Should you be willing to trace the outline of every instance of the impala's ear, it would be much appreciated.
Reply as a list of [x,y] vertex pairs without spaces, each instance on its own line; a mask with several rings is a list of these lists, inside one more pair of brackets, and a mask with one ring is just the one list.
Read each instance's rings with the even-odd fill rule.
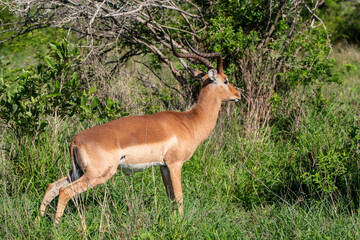
[[213,82],[217,82],[218,77],[217,70],[213,69],[210,69],[207,74],[208,74],[209,79],[213,81]]
[[206,74],[203,72],[202,71],[190,68],[188,68],[188,69],[195,78],[202,80],[202,79]]

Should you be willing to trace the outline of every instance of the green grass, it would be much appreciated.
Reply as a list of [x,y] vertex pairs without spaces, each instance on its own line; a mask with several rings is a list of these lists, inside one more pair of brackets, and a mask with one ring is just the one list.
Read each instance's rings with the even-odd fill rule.
[[[95,239],[122,239],[126,238],[141,239],[296,239],[356,239],[360,237],[359,220],[358,214],[351,215],[346,211],[335,210],[329,202],[317,202],[312,204],[301,202],[293,204],[281,200],[276,203],[269,204],[265,203],[245,209],[240,205],[231,202],[231,194],[226,194],[225,184],[231,184],[226,178],[218,182],[213,180],[221,179],[220,175],[211,175],[214,171],[201,173],[193,164],[189,163],[184,169],[185,216],[181,218],[173,212],[165,195],[158,170],[154,169],[155,175],[153,184],[153,170],[149,169],[144,173],[139,173],[133,178],[119,174],[105,185],[90,191],[78,199],[78,207],[70,203],[63,218],[57,226],[53,225],[52,220],[54,216],[54,202],[50,208],[47,216],[39,221],[35,221],[42,195],[42,190],[30,195],[27,191],[21,192],[3,193],[0,205],[1,215],[1,239],[45,239],[49,238],[66,239],[90,238]],[[82,229],[81,218],[86,218],[86,230]]]
[[236,116],[240,106],[232,106],[234,115],[220,119],[217,128],[207,141],[203,143],[188,162],[183,165],[182,181],[184,196],[184,218],[176,214],[165,193],[159,169],[152,168],[129,177],[119,172],[104,185],[89,190],[68,205],[58,225],[53,224],[57,199],[51,203],[45,217],[38,220],[40,204],[47,185],[65,175],[70,168],[68,146],[73,136],[88,126],[84,123],[58,121],[35,139],[23,136],[19,142],[8,128],[1,128],[0,148],[0,239],[199,239],[360,239],[359,206],[359,137],[360,51],[352,49],[334,51],[334,56],[344,79],[343,85],[327,87],[324,92],[326,105],[316,110],[310,105],[303,106],[299,117],[285,128],[277,128],[264,137],[248,138]]

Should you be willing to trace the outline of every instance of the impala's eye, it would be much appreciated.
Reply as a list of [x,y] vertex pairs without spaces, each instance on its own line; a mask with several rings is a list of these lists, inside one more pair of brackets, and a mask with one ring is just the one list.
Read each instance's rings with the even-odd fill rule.
[[228,84],[228,79],[225,79],[224,82],[224,84]]

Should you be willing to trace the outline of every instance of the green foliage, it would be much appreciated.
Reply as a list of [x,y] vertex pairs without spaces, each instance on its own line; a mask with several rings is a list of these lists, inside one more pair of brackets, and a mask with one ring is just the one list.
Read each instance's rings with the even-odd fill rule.
[[[182,176],[185,216],[181,218],[175,214],[166,195],[159,170],[155,168],[138,173],[131,177],[118,173],[105,185],[90,189],[76,200],[78,205],[69,203],[64,215],[57,227],[53,225],[56,204],[56,200],[51,204],[46,216],[35,222],[39,214],[38,209],[47,185],[65,175],[71,167],[68,157],[68,146],[72,136],[84,127],[84,123],[73,125],[68,121],[59,121],[59,124],[51,123],[51,128],[46,128],[35,144],[28,136],[22,136],[21,146],[13,138],[8,128],[4,131],[1,139],[3,146],[9,146],[9,152],[1,151],[4,162],[0,162],[0,220],[1,224],[0,237],[6,239],[8,235],[14,238],[47,238],[52,234],[55,238],[134,239],[164,239],[168,238],[189,239],[267,239],[293,239],[297,237],[303,239],[356,239],[360,236],[358,208],[359,188],[359,176],[360,126],[356,114],[358,101],[348,99],[348,95],[354,95],[358,100],[360,85],[351,86],[353,93],[348,93],[349,85],[339,88],[323,89],[332,92],[337,101],[329,101],[328,106],[320,111],[314,109],[312,104],[305,105],[302,113],[303,117],[299,122],[290,121],[291,126],[286,133],[275,128],[268,137],[254,138],[244,137],[238,107],[229,118],[223,116],[211,137],[198,148],[191,160],[184,164]],[[353,82],[358,83],[358,72],[352,72]],[[273,101],[281,108],[278,97],[274,94]],[[87,230],[83,229],[81,217],[85,218]],[[56,61],[51,58],[53,67]],[[57,128],[55,135],[53,128]]]
[[350,43],[360,44],[360,3],[356,1],[346,0],[326,0],[324,4],[320,7],[319,16],[323,19],[331,34],[331,37],[334,42],[338,42],[344,40]]
[[317,186],[318,190],[326,194],[330,194],[335,192],[338,188],[336,182],[337,179],[341,179],[347,172],[345,166],[348,162],[349,157],[346,152],[342,153],[336,152],[332,149],[331,151],[326,153],[327,154],[322,153],[317,157],[316,166],[312,170],[312,174],[305,172],[302,176],[307,184],[311,186],[313,185]]
[[[331,49],[327,31],[320,24],[315,27],[310,27],[309,12],[304,4],[297,5],[292,1],[272,1],[258,0],[249,2],[241,0],[235,1],[226,1],[218,0],[209,10],[208,19],[209,27],[208,31],[203,33],[203,43],[208,52],[218,51],[222,54],[226,71],[234,84],[243,89],[243,110],[250,134],[255,133],[264,125],[277,128],[282,131],[287,131],[296,115],[301,112],[296,110],[302,103],[292,101],[291,96],[305,89],[301,94],[306,103],[311,104],[320,111],[325,108],[329,103],[323,95],[323,87],[332,84],[341,84],[342,80],[329,55]],[[311,10],[313,2],[307,2]],[[206,4],[198,1],[198,5],[204,4],[204,10]]]
[[[146,114],[150,114],[158,112],[163,111],[170,108],[170,104],[176,102],[177,99],[172,95],[168,89],[167,89],[160,90],[156,88],[151,92],[150,93],[148,89],[143,89],[142,92],[142,99],[144,103],[144,107],[140,110]],[[159,104],[156,99],[158,99],[164,104]]]
[[[63,217],[57,226],[53,225],[56,204],[56,200],[51,204],[46,216],[35,222],[39,214],[38,209],[47,185],[65,174],[70,167],[67,150],[71,138],[81,127],[69,128],[67,122],[62,122],[55,137],[52,129],[46,129],[36,144],[24,141],[26,148],[20,147],[13,142],[12,151],[20,152],[16,159],[8,162],[5,168],[0,169],[2,185],[0,189],[0,220],[2,224],[0,235],[3,239],[10,235],[17,238],[46,238],[50,233],[61,239],[65,238],[126,239],[165,239],[169,238],[186,239],[235,239],[239,238],[250,239],[280,238],[289,239],[298,237],[302,239],[350,239],[360,237],[359,215],[350,211],[356,212],[356,208],[350,207],[347,195],[351,191],[346,189],[356,177],[357,168],[347,168],[348,161],[357,166],[359,158],[356,154],[359,149],[359,127],[347,128],[354,123],[349,111],[345,116],[340,113],[345,110],[336,106],[333,113],[308,115],[308,121],[303,122],[301,128],[302,135],[297,142],[285,142],[274,141],[270,138],[252,139],[242,137],[239,129],[235,130],[233,120],[226,119],[209,140],[200,146],[191,160],[184,164],[182,178],[184,197],[185,216],[182,218],[175,214],[166,195],[159,168],[148,169],[131,177],[118,173],[105,185],[90,189],[76,200],[78,204],[69,203]],[[301,176],[307,171],[315,176],[308,181]],[[14,141],[6,132],[3,141]],[[81,217],[85,218],[87,230],[83,230]],[[335,202],[325,199],[331,193]],[[346,178],[347,185],[338,184]],[[348,149],[347,154],[343,156],[344,149]],[[329,184],[335,184],[335,189]]]
[[48,115],[57,118],[67,118],[76,115],[80,120],[93,119],[113,118],[123,112],[118,100],[114,100],[108,97],[101,99],[95,96],[96,89],[96,85],[88,89],[85,81],[81,81],[80,64],[81,60],[78,50],[69,44],[63,39],[60,43],[50,43],[51,50],[48,55],[44,58],[44,62],[40,63],[35,66],[31,66],[24,70],[13,80],[5,75],[2,76],[2,81],[0,87],[0,118],[16,131],[17,135],[41,133],[49,123]]
[[[360,163],[359,82],[359,60],[341,64],[327,59],[328,48],[325,31],[320,28],[302,32],[298,30],[282,56],[286,57],[283,71],[276,75],[276,86],[266,100],[272,104],[272,114],[271,129],[260,129],[258,137],[249,137],[246,133],[248,127],[241,107],[230,105],[232,110],[230,116],[222,116],[214,133],[194,154],[191,160],[184,164],[182,176],[185,214],[183,218],[175,214],[165,193],[160,173],[156,167],[130,177],[119,173],[104,185],[90,189],[67,207],[64,216],[56,227],[52,224],[57,200],[51,204],[46,217],[35,221],[42,198],[47,185],[65,175],[71,167],[68,157],[68,146],[74,134],[87,127],[88,120],[93,124],[124,114],[119,102],[103,94],[97,84],[89,84],[83,80],[88,70],[81,67],[82,60],[77,49],[64,41],[50,45],[51,50],[45,57],[41,55],[41,63],[19,71],[8,71],[8,59],[0,61],[0,118],[16,131],[19,141],[13,138],[10,128],[1,128],[0,136],[0,238],[33,239],[45,239],[51,237],[61,239],[87,238],[94,239],[329,239],[360,239],[359,219]],[[235,76],[234,80],[247,87],[239,65],[257,55],[243,57],[249,50],[255,51],[270,16],[266,8],[268,1],[246,1],[218,1],[217,8],[205,13],[211,20],[211,31],[204,42],[205,48],[222,52],[229,74]],[[167,90],[155,90],[151,92],[144,87],[142,97],[145,107],[142,112],[150,113],[162,110],[155,98],[162,99],[165,107],[175,97]],[[289,29],[289,18],[283,16],[276,26],[274,40],[266,46],[272,54],[281,49]],[[264,72],[260,60],[251,71]],[[87,229],[83,229],[81,217],[85,218]],[[85,121],[69,121],[70,117]],[[293,58],[300,46],[302,50]],[[349,54],[355,56],[355,49]]]
[[[310,85],[320,82],[338,82],[339,79],[334,68],[333,61],[328,59],[328,54],[330,49],[326,31],[322,28],[318,27],[313,29],[305,27],[306,21],[306,11],[303,11],[304,20],[299,19],[296,28],[298,32],[292,36],[288,35],[292,21],[293,14],[290,10],[292,4],[285,4],[285,13],[290,15],[281,17],[277,22],[275,21],[276,13],[280,11],[281,5],[262,0],[258,0],[249,4],[245,1],[218,1],[216,7],[215,13],[210,20],[211,24],[210,28],[206,36],[206,42],[211,50],[221,52],[226,58],[230,67],[228,74],[241,72],[240,67],[245,55],[250,52],[257,53],[257,49],[268,33],[269,29],[269,25],[274,24],[274,31],[272,34],[272,40],[265,46],[267,52],[272,52],[280,54],[279,58],[275,57],[268,60],[263,58],[261,64],[272,64],[275,66],[280,61],[284,61],[285,67],[278,73],[281,77],[275,87],[275,91],[279,94],[284,95],[298,85]],[[289,41],[289,46],[286,48],[286,41]],[[265,79],[260,79],[260,81],[265,81]],[[248,57],[256,57],[252,55]],[[247,84],[239,82],[243,85]],[[265,62],[272,61],[272,63]]]
[[[182,218],[175,214],[166,195],[159,168],[148,169],[131,177],[118,173],[104,185],[89,190],[76,200],[77,205],[70,202],[59,224],[55,227],[52,222],[55,214],[56,200],[51,204],[46,216],[37,221],[39,206],[47,185],[65,175],[70,167],[67,149],[72,137],[82,126],[70,127],[66,121],[60,123],[56,137],[51,129],[46,129],[36,144],[23,140],[25,147],[21,147],[5,132],[1,141],[12,142],[12,151],[19,153],[11,162],[5,156],[6,166],[0,165],[1,186],[0,193],[0,218],[1,224],[0,237],[5,239],[10,235],[15,238],[46,238],[52,234],[58,238],[133,239],[165,239],[169,238],[186,239],[235,239],[239,238],[250,239],[280,238],[289,239],[298,237],[302,239],[351,239],[360,237],[359,215],[350,211],[347,188],[355,179],[354,175],[359,169],[345,167],[346,173],[342,166],[352,161],[356,166],[360,158],[355,154],[359,149],[359,126],[343,130],[354,123],[350,113],[345,116],[341,114],[342,109],[334,108],[333,114],[316,114],[309,116],[308,121],[302,124],[302,136],[296,143],[274,141],[270,138],[252,139],[242,137],[239,129],[235,130],[233,120],[227,119],[217,129],[211,138],[199,147],[192,159],[184,164],[182,178],[184,197],[185,216]],[[313,174],[321,172],[317,179],[306,180],[301,175],[307,171]],[[344,158],[342,150],[324,150],[333,144],[334,148],[350,150]],[[347,186],[339,185],[339,180],[347,178]],[[325,199],[330,194],[334,195],[334,203]],[[83,230],[81,216],[85,219],[87,230]],[[335,183],[336,189],[326,185],[320,186],[324,183]],[[329,182],[325,182],[327,173],[332,174]],[[309,198],[309,192],[314,195]]]
[[[43,61],[44,56],[48,52],[49,42],[57,42],[66,37],[68,32],[64,29],[52,28],[41,28],[30,31],[23,30],[23,34],[7,42],[0,43],[0,58],[7,64],[9,69],[26,68],[27,65],[31,65],[36,61]],[[16,33],[10,29],[15,27],[17,21],[22,21],[17,15],[5,8],[0,10],[0,16],[1,22],[0,27],[0,31],[5,31],[0,34],[0,41],[10,38]]]

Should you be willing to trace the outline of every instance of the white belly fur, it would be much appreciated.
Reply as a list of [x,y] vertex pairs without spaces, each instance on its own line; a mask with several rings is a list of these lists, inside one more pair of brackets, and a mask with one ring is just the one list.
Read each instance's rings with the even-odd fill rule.
[[148,168],[152,166],[163,166],[166,164],[163,162],[153,162],[151,163],[131,164],[123,164],[119,163],[118,168],[119,169],[123,172],[128,175],[133,175],[135,171],[136,172],[143,171]]
[[134,146],[126,148],[127,149],[122,149],[120,154],[121,156],[120,160],[118,164],[118,169],[123,171],[125,174],[130,175],[134,174],[134,172],[142,171],[152,166],[164,166],[166,165],[164,157],[169,148],[176,142],[176,138],[174,137],[165,142],[153,144],[147,144],[138,146]]

